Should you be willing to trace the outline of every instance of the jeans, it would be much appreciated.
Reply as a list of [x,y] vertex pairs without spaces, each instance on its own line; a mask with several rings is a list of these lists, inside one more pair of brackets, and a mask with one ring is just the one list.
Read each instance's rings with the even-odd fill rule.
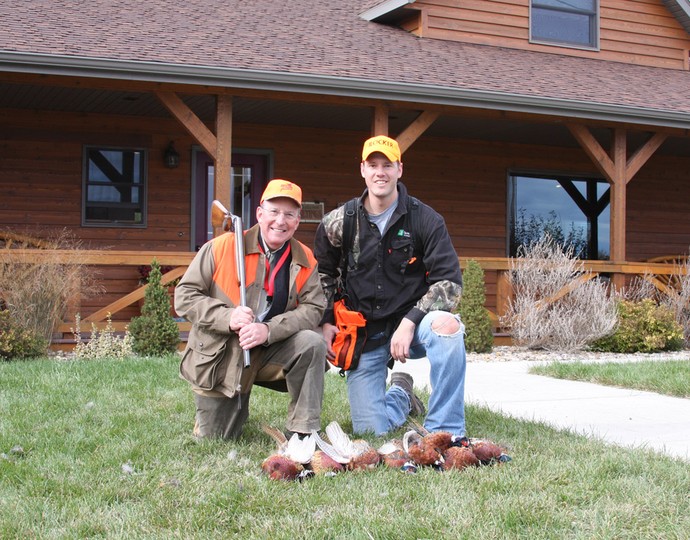
[[[411,359],[417,359],[426,356],[430,364],[431,393],[428,405],[428,413],[423,425],[430,431],[447,431],[460,436],[465,436],[464,391],[466,360],[464,338],[464,327],[458,315],[453,315],[460,323],[460,330],[454,334],[440,334],[432,329],[432,323],[437,317],[449,314],[442,311],[430,311],[416,328],[410,351]],[[387,364],[390,358],[390,341],[377,348],[362,354],[357,368],[347,373],[347,386],[354,434],[372,431],[378,436],[403,425],[410,411],[410,399],[405,390],[395,384],[386,390]]]

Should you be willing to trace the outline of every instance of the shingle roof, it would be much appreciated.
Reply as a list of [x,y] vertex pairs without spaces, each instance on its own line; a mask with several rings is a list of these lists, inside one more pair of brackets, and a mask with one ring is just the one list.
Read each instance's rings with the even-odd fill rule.
[[461,104],[548,113],[563,109],[576,116],[621,115],[623,120],[690,128],[690,72],[416,37],[402,30],[363,20],[358,14],[377,3],[370,0],[280,0],[190,0],[182,3],[159,0],[89,0],[35,0],[0,4],[0,70],[76,74],[155,80],[170,80],[283,89],[437,103]]

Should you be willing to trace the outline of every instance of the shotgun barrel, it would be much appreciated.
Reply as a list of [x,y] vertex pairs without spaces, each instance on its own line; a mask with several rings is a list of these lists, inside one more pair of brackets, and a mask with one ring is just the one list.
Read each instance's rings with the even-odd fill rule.
[[[211,222],[214,229],[219,228],[224,231],[229,231],[231,228],[235,235],[235,251],[236,265],[240,287],[240,306],[247,307],[246,294],[246,281],[244,259],[244,231],[241,217],[231,214],[219,200],[213,200],[211,207]],[[250,366],[250,350],[244,350],[244,367]]]
[[[244,259],[244,237],[242,220],[240,216],[232,215],[231,216],[235,238],[235,244],[236,248],[235,252],[236,258],[236,264],[240,285],[240,303],[243,307],[247,305],[246,294],[246,281]],[[250,350],[243,350],[244,358],[244,365],[246,369],[250,364]]]

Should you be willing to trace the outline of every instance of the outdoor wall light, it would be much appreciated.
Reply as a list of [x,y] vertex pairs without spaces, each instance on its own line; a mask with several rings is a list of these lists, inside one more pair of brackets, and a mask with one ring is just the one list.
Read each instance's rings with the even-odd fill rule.
[[172,140],[167,147],[164,152],[164,163],[166,167],[171,169],[179,167],[180,158],[180,154],[175,150]]

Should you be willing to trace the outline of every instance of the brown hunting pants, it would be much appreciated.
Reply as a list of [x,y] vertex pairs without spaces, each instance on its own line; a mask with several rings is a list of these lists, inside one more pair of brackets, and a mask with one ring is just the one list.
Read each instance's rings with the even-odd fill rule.
[[321,412],[323,397],[324,376],[326,369],[326,344],[321,334],[310,330],[302,330],[285,340],[265,347],[258,347],[251,352],[251,363],[260,362],[260,366],[253,381],[249,381],[245,387],[246,391],[230,398],[216,391],[195,393],[196,415],[195,435],[201,437],[220,437],[226,439],[236,439],[241,435],[242,429],[249,416],[249,401],[252,383],[287,392],[290,398],[287,414],[286,429],[295,432],[308,433],[321,427]]

